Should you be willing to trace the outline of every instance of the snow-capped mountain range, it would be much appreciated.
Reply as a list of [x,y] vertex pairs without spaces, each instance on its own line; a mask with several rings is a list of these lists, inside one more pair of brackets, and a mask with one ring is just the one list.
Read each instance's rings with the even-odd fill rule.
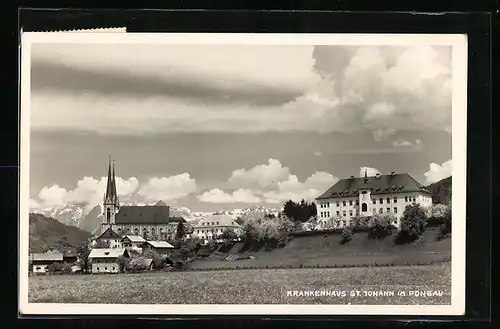
[[[63,206],[39,209],[31,209],[31,212],[41,214],[47,217],[53,218],[64,224],[78,227],[87,231],[92,232],[99,226],[102,221],[103,210],[101,205],[97,205],[89,210],[85,205],[73,204],[68,204]],[[185,207],[170,207],[171,216],[181,216],[189,222],[196,222],[212,214],[222,214],[231,216],[235,219],[239,217],[244,220],[253,216],[258,215],[272,214],[277,215],[283,210],[278,208],[268,208],[261,206],[252,206],[254,207],[223,210],[212,212],[197,212]],[[153,205],[158,203],[145,204],[147,203],[136,202],[138,203],[125,203],[121,205],[134,205],[138,206]]]

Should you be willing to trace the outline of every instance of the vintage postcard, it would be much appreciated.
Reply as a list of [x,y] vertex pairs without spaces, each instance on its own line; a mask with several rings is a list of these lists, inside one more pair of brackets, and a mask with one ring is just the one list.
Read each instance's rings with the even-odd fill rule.
[[19,234],[19,308],[21,314],[145,314],[376,315],[459,315],[465,312],[465,253],[467,38],[463,35],[301,34],[145,34],[76,32],[22,34],[21,99],[21,170]]

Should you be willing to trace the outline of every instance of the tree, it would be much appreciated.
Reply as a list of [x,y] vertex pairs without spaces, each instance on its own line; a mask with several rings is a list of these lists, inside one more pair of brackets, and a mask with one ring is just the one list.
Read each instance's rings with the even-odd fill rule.
[[124,256],[125,255],[120,255],[117,259],[117,263],[119,267],[119,271],[123,273],[125,270],[129,262],[129,258]]
[[381,239],[386,237],[392,234],[392,222],[396,219],[393,215],[385,213],[387,214],[376,214],[371,217],[368,223],[369,230],[368,231],[368,237],[375,239]]
[[352,229],[353,228],[349,226],[345,226],[342,231],[342,238],[340,242],[340,244],[345,244],[351,241],[353,233]]
[[237,224],[242,225],[244,224],[244,222],[242,218],[238,216],[235,221]]
[[177,226],[176,233],[176,239],[182,240],[185,237],[186,233],[185,226],[183,222],[181,221],[180,220]]
[[430,219],[439,220],[443,220],[448,210],[449,206],[441,204],[435,204],[430,208],[430,212],[428,216]]
[[80,262],[83,273],[87,273],[89,269],[90,265],[89,256],[91,251],[91,247],[88,244],[77,247],[77,253],[78,261]]
[[47,271],[50,273],[61,272],[63,268],[63,264],[58,262],[54,262],[47,267]]
[[441,239],[445,237],[451,233],[452,221],[452,210],[451,206],[452,205],[448,206],[442,217],[443,221],[443,222],[440,227],[440,232],[438,238]]
[[414,203],[406,206],[401,219],[400,230],[397,237],[397,242],[402,243],[408,243],[414,241],[420,237],[424,233],[427,223],[427,218],[425,210],[418,204]]
[[234,230],[226,229],[222,232],[221,239],[227,244],[237,239],[238,237],[235,231]]
[[302,199],[299,203],[289,200],[284,204],[283,210],[283,214],[287,217],[291,219],[296,222],[304,222],[308,221],[311,217],[315,217],[317,215],[317,211],[315,203],[309,203]]

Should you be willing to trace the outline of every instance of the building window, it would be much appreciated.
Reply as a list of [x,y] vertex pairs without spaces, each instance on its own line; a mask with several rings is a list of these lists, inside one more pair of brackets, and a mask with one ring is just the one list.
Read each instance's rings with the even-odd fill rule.
[[390,208],[388,208],[386,209],[389,214],[390,212]]
[[336,212],[337,216],[340,216],[340,211],[338,211]]
[[383,204],[383,199],[381,197],[379,200],[380,204]]
[[362,211],[365,212],[367,211],[367,205],[368,204],[364,203],[362,205]]
[[330,212],[328,210],[328,217],[330,217]]
[[405,196],[405,202],[408,202],[408,196]]
[[346,206],[346,201],[343,201],[343,206]]
[[99,267],[97,267],[97,271],[99,271]]
[[394,207],[394,213],[397,213],[397,207]]
[[345,218],[346,214],[346,211],[343,211],[343,215]]
[[397,203],[397,197],[394,197],[394,203]]
[[359,200],[356,200],[356,205],[359,206]]
[[339,201],[336,202],[337,207],[341,206],[340,205]]
[[383,212],[383,208],[380,208],[379,211],[380,214],[384,213]]
[[344,219],[343,221],[343,225],[345,228],[346,224],[346,221]]
[[351,218],[353,215],[353,211],[350,211],[349,213]]
[[115,270],[115,267],[111,268],[114,270]]
[[389,205],[390,202],[390,198],[388,197],[386,201]]
[[349,202],[350,207],[351,206],[353,205],[353,201],[351,199]]
[[416,202],[416,198],[414,196],[413,198],[413,202]]

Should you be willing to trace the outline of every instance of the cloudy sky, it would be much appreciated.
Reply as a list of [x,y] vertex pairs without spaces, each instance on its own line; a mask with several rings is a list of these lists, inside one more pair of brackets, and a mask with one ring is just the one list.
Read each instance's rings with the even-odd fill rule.
[[31,149],[30,194],[32,206],[57,206],[68,202],[92,205],[102,202],[109,153],[115,159],[118,190],[122,200],[164,201],[173,206],[185,206],[197,211],[212,211],[223,208],[239,208],[259,204],[278,208],[287,199],[312,199],[341,178],[360,174],[366,166],[370,172],[407,172],[422,183],[427,184],[451,175],[451,47],[256,46],[117,44],[58,44],[32,44],[31,81]]

